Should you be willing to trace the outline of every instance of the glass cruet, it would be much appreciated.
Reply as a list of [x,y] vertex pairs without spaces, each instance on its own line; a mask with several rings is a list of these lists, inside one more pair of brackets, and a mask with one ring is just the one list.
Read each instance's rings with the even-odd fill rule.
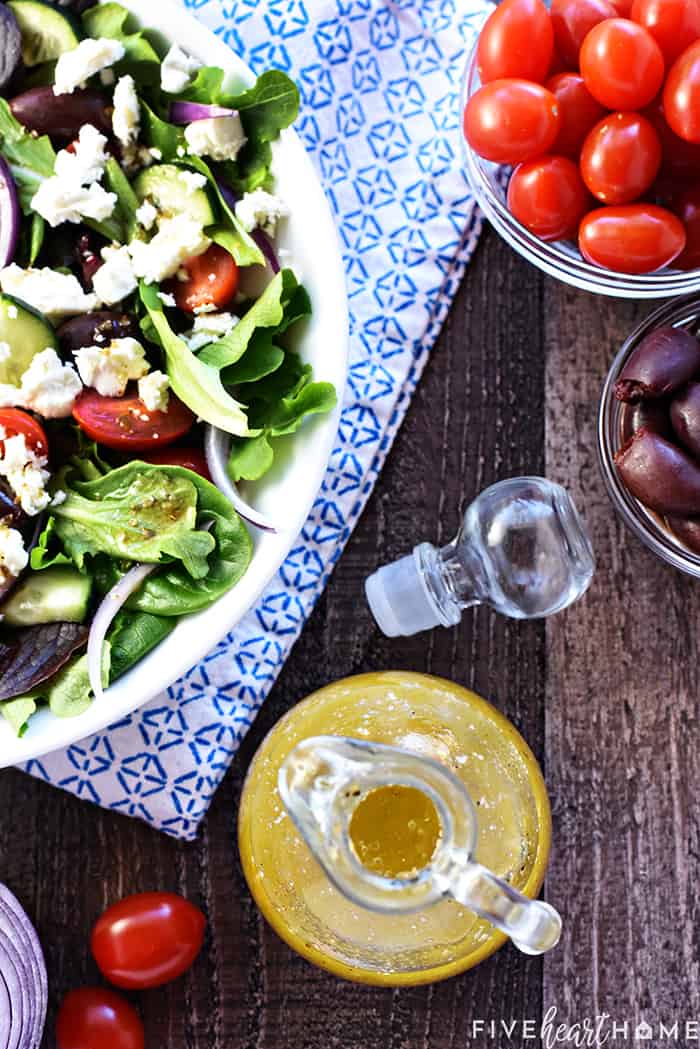
[[[561,917],[548,903],[528,898],[475,860],[478,813],[462,781],[439,761],[394,746],[335,736],[316,736],[298,742],[279,769],[278,788],[283,802],[300,834],[336,889],[356,904],[376,913],[393,914],[418,912],[447,897],[458,901],[510,937],[519,950],[536,956],[556,946],[561,932]],[[427,797],[436,811],[440,831],[428,862],[420,868],[398,872],[390,877],[370,869],[360,858],[351,834],[354,815],[367,797],[381,787],[412,789]]]
[[503,615],[515,618],[537,618],[549,616],[566,608],[586,592],[595,570],[594,554],[584,525],[568,492],[561,486],[541,477],[518,477],[498,482],[481,493],[467,509],[456,538],[442,549],[423,541],[408,555],[375,571],[365,582],[366,595],[376,622],[387,636],[410,635],[439,625],[449,626],[458,624],[464,609],[484,602]]

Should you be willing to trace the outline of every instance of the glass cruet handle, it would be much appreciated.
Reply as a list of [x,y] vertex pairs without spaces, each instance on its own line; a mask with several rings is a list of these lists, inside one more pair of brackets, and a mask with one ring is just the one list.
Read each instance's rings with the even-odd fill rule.
[[[527,897],[473,859],[477,835],[477,814],[463,782],[439,761],[395,747],[343,737],[319,736],[301,741],[286,758],[278,774],[278,787],[283,802],[306,843],[334,886],[354,903],[381,913],[413,913],[450,895],[507,934],[521,951],[535,955],[555,947],[561,931],[561,918],[550,905]],[[424,793],[435,805],[442,833],[429,864],[408,876],[384,877],[364,867],[352,846],[349,829],[353,813],[366,794],[381,786],[410,786]]]

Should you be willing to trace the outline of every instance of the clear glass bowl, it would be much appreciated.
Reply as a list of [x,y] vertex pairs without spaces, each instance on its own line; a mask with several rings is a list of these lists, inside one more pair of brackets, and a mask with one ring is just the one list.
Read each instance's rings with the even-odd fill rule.
[[696,295],[663,305],[646,318],[629,336],[618,353],[607,375],[601,395],[598,416],[598,454],[604,481],[612,503],[626,524],[642,542],[660,558],[689,575],[700,578],[700,556],[694,553],[666,528],[661,517],[647,508],[629,492],[620,479],[614,463],[614,456],[622,443],[622,416],[623,404],[615,398],[613,391],[627,358],[645,336],[658,327],[669,325],[687,329],[697,334],[700,323],[700,296]]
[[[622,298],[665,298],[700,291],[700,269],[689,271],[674,270],[670,266],[652,274],[635,275],[618,273],[600,268],[585,261],[573,243],[565,242],[546,243],[533,235],[512,216],[506,207],[506,195],[508,170],[481,158],[471,149],[463,137],[467,178],[480,208],[500,235],[520,254],[547,274],[566,283],[587,291]],[[462,97],[462,114],[468,100],[481,85],[477,69],[475,43],[467,60]]]

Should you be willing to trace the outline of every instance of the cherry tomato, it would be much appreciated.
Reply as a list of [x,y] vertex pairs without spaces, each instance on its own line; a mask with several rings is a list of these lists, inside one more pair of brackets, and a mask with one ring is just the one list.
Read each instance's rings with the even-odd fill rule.
[[684,191],[673,203],[673,210],[683,223],[686,233],[686,245],[684,249],[674,262],[674,266],[682,270],[688,270],[700,268],[700,185]]
[[186,260],[182,267],[188,274],[188,280],[175,280],[171,286],[178,308],[192,313],[197,307],[212,305],[219,309],[225,307],[231,300],[237,291],[239,280],[238,267],[230,253],[213,243],[204,254]]
[[481,156],[496,163],[514,165],[547,152],[556,138],[559,126],[558,104],[555,97],[541,85],[518,79],[500,79],[492,82],[479,89],[467,103],[464,116],[464,133],[471,147]]
[[605,115],[605,110],[589,93],[579,73],[563,72],[551,77],[546,83],[546,88],[554,94],[559,105],[560,121],[560,128],[552,149],[553,153],[577,158],[584,140],[589,130]]
[[32,416],[21,409],[8,408],[0,410],[0,426],[8,437],[23,434],[26,446],[38,454],[44,456],[48,455],[48,441],[44,430],[40,423]]
[[119,987],[137,989],[159,986],[180,976],[191,966],[202,946],[206,921],[201,911],[188,901],[174,893],[160,892],[146,892],[127,897],[108,908],[96,922],[91,935],[91,949],[100,970],[109,981]]
[[555,47],[567,69],[577,69],[579,62],[579,52],[584,39],[593,27],[606,19],[615,18],[618,13],[612,3],[607,0],[551,0],[551,17],[554,33]]
[[664,77],[664,59],[658,44],[646,29],[627,19],[613,18],[597,24],[585,37],[580,52],[580,70],[589,91],[602,105],[611,110],[636,110],[649,104],[659,91]]
[[668,264],[680,254],[684,247],[686,239],[684,227],[678,218],[670,212],[656,205],[643,203],[637,203],[596,209],[585,216],[579,228],[579,248],[585,259],[602,267],[624,273],[638,274],[652,272]]
[[101,988],[83,988],[68,993],[61,1004],[56,1021],[56,1035],[58,1049],[144,1049],[145,1041],[143,1025],[137,1013],[124,998],[112,991]]
[[611,2],[616,11],[617,15],[621,17],[631,17],[630,14],[632,6],[632,0],[611,0]]
[[574,237],[580,221],[591,203],[577,165],[568,158],[560,156],[544,156],[518,166],[513,173],[508,186],[507,201],[509,209],[516,219],[534,234],[546,241]]
[[662,51],[665,61],[668,66],[692,43],[700,37],[700,0],[634,0],[630,16],[632,20],[645,27],[655,39]]
[[504,0],[488,18],[479,36],[477,48],[477,61],[479,74],[482,84],[501,78],[521,78],[542,83],[550,68],[553,55],[553,31],[550,16],[541,0]]
[[673,132],[687,142],[700,143],[700,39],[684,51],[675,61],[668,74],[663,93],[663,109],[666,120]]
[[90,438],[107,447],[131,452],[145,450],[171,444],[190,430],[194,421],[194,414],[170,391],[167,411],[148,411],[135,393],[127,393],[121,397],[104,397],[92,389],[85,388],[79,395],[74,405],[73,416],[81,428]]
[[687,142],[675,134],[671,129],[665,119],[661,100],[657,99],[652,105],[644,110],[644,115],[653,126],[660,140],[662,151],[661,174],[671,180],[696,179],[700,174],[700,144]]
[[211,478],[206,458],[202,451],[194,447],[174,446],[144,453],[139,457],[146,462],[157,465],[170,465],[188,468],[211,482]]
[[603,118],[587,135],[580,155],[580,166],[583,180],[592,194],[606,204],[625,204],[639,198],[651,185],[656,177],[661,163],[661,147],[658,136],[650,122],[641,115],[634,113],[613,113]]

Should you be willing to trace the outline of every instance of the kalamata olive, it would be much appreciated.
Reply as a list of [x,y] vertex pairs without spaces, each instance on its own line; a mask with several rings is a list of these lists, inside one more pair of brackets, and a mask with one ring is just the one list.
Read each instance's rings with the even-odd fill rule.
[[671,404],[670,417],[674,432],[680,443],[696,457],[700,457],[700,382],[692,382],[677,393]]
[[621,479],[631,493],[649,508],[663,514],[686,516],[700,513],[700,466],[682,450],[655,433],[642,428],[613,457]]
[[9,103],[13,114],[25,127],[40,134],[47,134],[52,138],[62,142],[75,140],[83,124],[91,124],[107,135],[111,132],[111,119],[106,99],[100,92],[92,89],[76,90],[71,94],[55,95],[51,86],[32,88],[13,98]]
[[635,433],[643,428],[658,434],[668,440],[674,441],[674,434],[669,415],[669,406],[667,400],[652,400],[648,401],[640,401],[633,404],[627,403],[622,405],[620,420],[620,431],[622,443],[626,441]]
[[127,314],[114,311],[97,311],[69,319],[60,326],[57,333],[61,348],[66,355],[82,347],[106,343],[116,338],[135,337],[137,333],[135,320]]
[[21,32],[16,18],[11,9],[2,4],[0,8],[0,89],[4,88],[9,82],[20,64],[21,58]]
[[687,518],[672,516],[667,517],[667,524],[672,531],[685,545],[696,553],[700,553],[700,518]]
[[700,342],[686,330],[670,327],[662,327],[648,334],[627,359],[614,390],[617,399],[628,402],[663,397],[684,385],[700,371]]

